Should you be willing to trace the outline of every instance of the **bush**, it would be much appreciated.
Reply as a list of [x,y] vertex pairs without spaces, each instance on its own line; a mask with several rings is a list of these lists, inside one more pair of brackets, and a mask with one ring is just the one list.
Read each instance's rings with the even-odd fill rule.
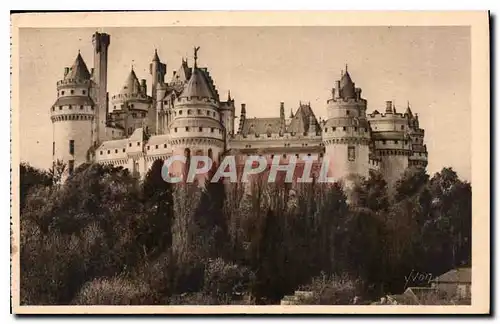
[[115,277],[108,279],[96,279],[85,284],[72,302],[75,305],[146,305],[155,304],[157,298],[151,291],[150,287],[145,282],[134,281],[121,277]]
[[301,291],[307,291],[312,292],[312,296],[313,297],[301,300],[301,304],[326,305],[346,305],[353,304],[359,292],[360,282],[357,280],[353,280],[346,276],[339,276],[335,275],[327,276],[324,272],[319,276],[313,278],[310,284],[305,285],[300,288]]

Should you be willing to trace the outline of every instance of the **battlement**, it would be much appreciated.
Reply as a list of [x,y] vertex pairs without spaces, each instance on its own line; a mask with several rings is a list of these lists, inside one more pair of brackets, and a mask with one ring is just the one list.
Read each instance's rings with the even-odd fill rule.
[[207,105],[207,104],[217,108],[219,107],[219,104],[217,100],[210,98],[202,97],[193,96],[189,97],[183,97],[177,98],[174,104],[174,106],[187,105],[200,105],[202,104]]
[[58,90],[62,88],[73,86],[84,86],[88,87],[91,85],[91,81],[90,80],[80,79],[62,79],[64,80],[59,80],[57,83],[57,88]]
[[152,100],[151,98],[144,94],[140,93],[136,94],[120,94],[114,95],[111,97],[112,101],[119,101],[138,100],[147,102],[151,102]]

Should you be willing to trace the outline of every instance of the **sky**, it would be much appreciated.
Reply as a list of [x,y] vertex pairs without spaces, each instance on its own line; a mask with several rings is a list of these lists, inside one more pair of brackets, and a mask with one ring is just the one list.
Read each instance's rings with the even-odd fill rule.
[[384,110],[386,100],[393,100],[399,113],[404,111],[409,101],[413,113],[419,114],[420,126],[425,129],[425,141],[429,154],[428,170],[431,175],[445,167],[451,167],[465,180],[471,180],[471,47],[469,27],[331,27],[175,27],[143,28],[73,28],[69,29],[43,28],[20,28],[19,58],[20,94],[20,159],[40,168],[49,168],[51,164],[52,127],[49,110],[56,99],[56,82],[63,78],[64,67],[72,65],[79,51],[90,69],[93,65],[92,34],[97,30],[110,34],[108,74],[108,91],[111,96],[118,93],[133,66],[138,78],[147,80],[149,92],[151,88],[149,66],[156,47],[160,59],[167,64],[167,81],[181,64],[181,57],[187,57],[190,67],[193,62],[193,47],[200,46],[197,65],[208,68],[222,99],[226,98],[228,89],[235,100],[237,117],[242,103],[246,103],[247,116],[254,117],[279,116],[280,102],[284,102],[287,115],[298,108],[299,102],[309,102],[318,117],[326,118],[326,102],[336,81],[346,64],[356,86],[362,88],[362,95],[368,102],[368,112]]

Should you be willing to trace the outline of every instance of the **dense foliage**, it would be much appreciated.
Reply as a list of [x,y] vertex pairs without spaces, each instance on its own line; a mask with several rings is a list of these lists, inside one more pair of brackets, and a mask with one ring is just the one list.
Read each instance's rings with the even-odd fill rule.
[[412,270],[437,275],[457,266],[469,265],[471,261],[471,185],[458,178],[453,170],[445,168],[431,178],[422,169],[409,169],[391,191],[379,173],[371,173],[367,179],[359,178],[348,191],[340,185],[301,184],[292,188],[288,185],[255,184],[249,193],[238,184],[209,183],[202,189],[194,185],[164,183],[161,177],[162,161],[157,161],[141,182],[124,169],[94,164],[81,166],[63,184],[54,172],[44,172],[25,164],[21,165],[21,299],[23,304],[230,304],[238,303],[276,304],[285,296],[301,289],[319,292],[312,303],[340,304],[351,303],[354,297],[370,301],[385,294],[403,292],[406,277]]

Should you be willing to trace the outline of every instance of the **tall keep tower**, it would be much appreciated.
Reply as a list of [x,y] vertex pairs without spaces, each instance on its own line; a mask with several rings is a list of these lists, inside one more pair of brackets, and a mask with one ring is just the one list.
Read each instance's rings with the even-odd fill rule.
[[351,175],[357,174],[363,176],[367,176],[369,168],[369,155],[370,133],[369,125],[366,118],[366,107],[367,103],[365,99],[361,98],[361,89],[356,87],[349,74],[346,66],[346,71],[341,73],[341,79],[336,81],[334,90],[332,88],[332,98],[327,101],[328,105],[327,110],[328,118],[323,127],[323,131],[322,135],[325,148],[325,154],[329,159],[330,166],[328,176],[338,180],[347,178]]
[[51,119],[53,126],[53,143],[52,148],[53,162],[60,160],[67,165],[66,171],[71,174],[76,166],[89,160],[89,151],[93,142],[93,127],[95,112],[95,107],[94,102],[90,96],[90,92],[92,85],[90,78],[90,74],[84,61],[79,52],[78,55],[72,67],[64,69],[64,78],[57,82],[57,99],[51,108]]
[[94,56],[94,68],[92,77],[95,87],[93,95],[96,104],[95,123],[94,136],[93,141],[94,147],[106,139],[106,122],[108,110],[107,74],[108,60],[108,48],[110,44],[110,37],[108,34],[96,32],[93,36]]

